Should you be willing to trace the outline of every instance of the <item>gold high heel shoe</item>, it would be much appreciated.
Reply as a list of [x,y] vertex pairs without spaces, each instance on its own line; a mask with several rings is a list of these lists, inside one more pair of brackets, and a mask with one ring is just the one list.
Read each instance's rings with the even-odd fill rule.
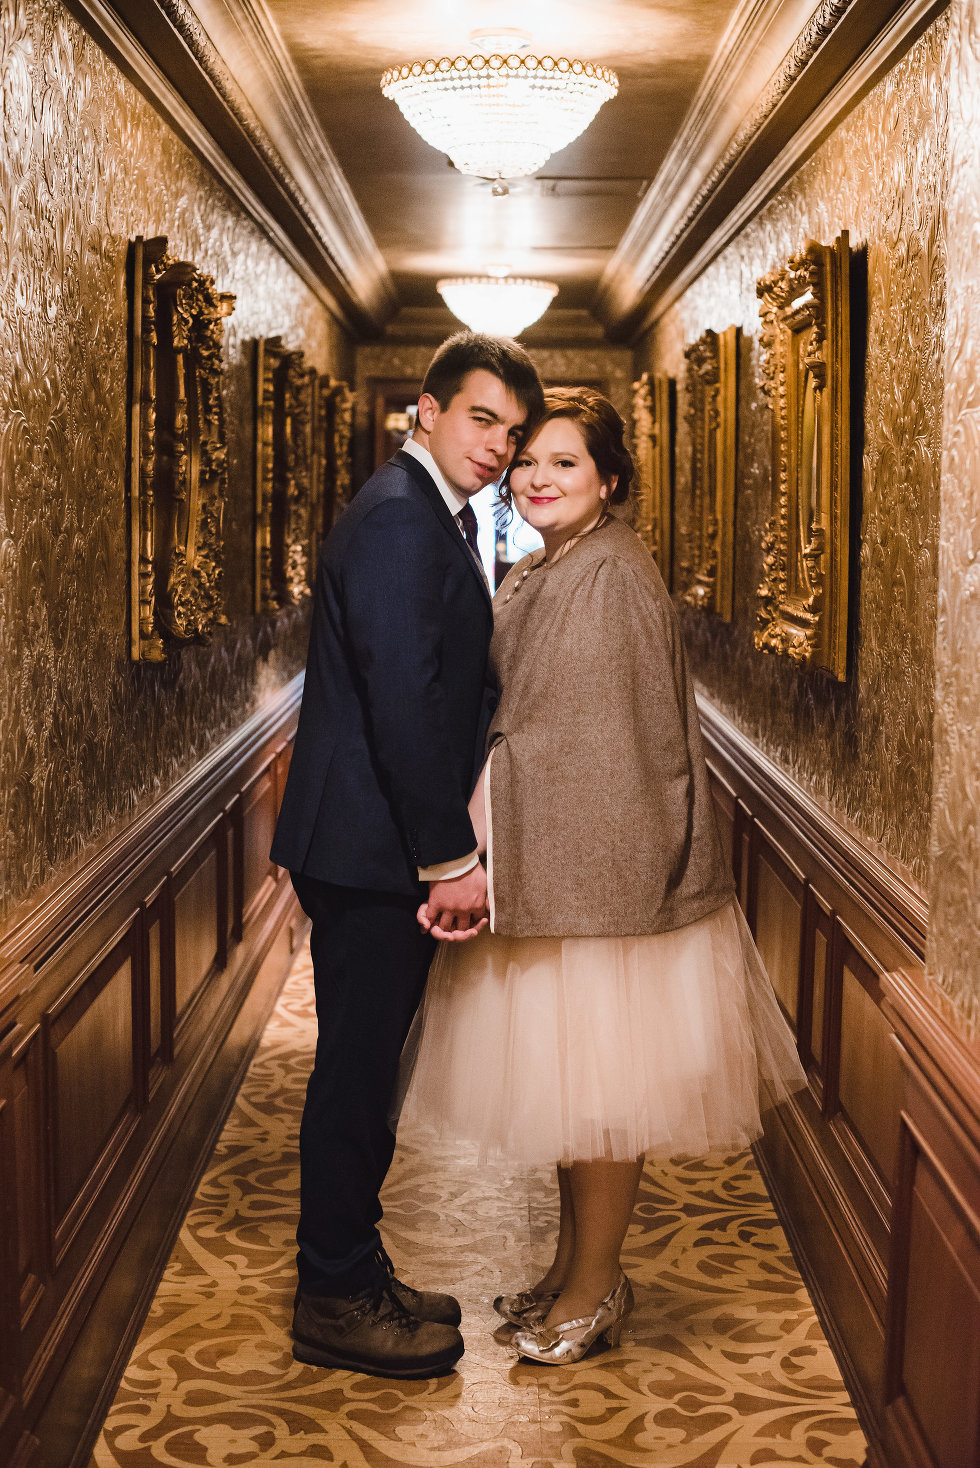
[[513,1295],[500,1295],[493,1300],[493,1309],[508,1322],[514,1325],[530,1327],[539,1325],[545,1318],[553,1303],[558,1297],[559,1291],[538,1294],[532,1288]]
[[634,1307],[634,1297],[630,1281],[621,1273],[619,1281],[600,1303],[593,1317],[580,1317],[552,1326],[542,1324],[536,1328],[522,1328],[517,1331],[512,1340],[520,1355],[544,1364],[563,1365],[580,1361],[595,1341],[603,1337],[612,1348],[619,1344],[625,1318]]

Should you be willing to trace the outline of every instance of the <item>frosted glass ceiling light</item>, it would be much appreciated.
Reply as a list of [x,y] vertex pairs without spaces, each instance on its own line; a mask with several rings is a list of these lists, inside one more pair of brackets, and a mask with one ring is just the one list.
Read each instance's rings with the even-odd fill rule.
[[436,287],[450,311],[473,330],[497,336],[516,336],[540,317],[557,294],[558,286],[552,282],[534,279],[483,276],[439,279]]
[[551,155],[577,138],[593,120],[600,107],[619,91],[616,73],[591,62],[525,54],[523,32],[474,34],[473,41],[511,43],[510,51],[420,61],[387,70],[380,81],[383,94],[397,103],[404,116],[426,142],[449,156],[458,171],[483,178],[502,179],[528,176],[540,169]]

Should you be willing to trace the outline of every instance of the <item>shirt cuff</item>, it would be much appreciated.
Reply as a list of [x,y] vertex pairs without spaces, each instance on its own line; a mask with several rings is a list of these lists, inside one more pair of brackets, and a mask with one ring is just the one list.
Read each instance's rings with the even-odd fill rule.
[[475,867],[479,861],[479,850],[475,850],[467,856],[427,867],[418,867],[419,880],[432,882],[444,880],[450,880],[464,874]]

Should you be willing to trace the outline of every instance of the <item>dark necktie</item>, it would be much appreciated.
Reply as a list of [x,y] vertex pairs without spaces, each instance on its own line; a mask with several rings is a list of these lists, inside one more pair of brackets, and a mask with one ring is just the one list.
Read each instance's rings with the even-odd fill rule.
[[480,561],[477,532],[478,526],[476,515],[468,501],[459,512],[456,517],[468,546],[476,558]]

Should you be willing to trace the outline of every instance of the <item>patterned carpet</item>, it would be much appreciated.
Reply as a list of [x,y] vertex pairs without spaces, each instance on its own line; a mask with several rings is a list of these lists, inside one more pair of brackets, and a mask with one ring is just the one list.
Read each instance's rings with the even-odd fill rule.
[[315,1032],[308,954],[294,967],[196,1196],[92,1457],[97,1468],[148,1468],[152,1465],[342,1465],[346,1468],[555,1468],[555,1464],[586,1468],[745,1468],[818,1463],[853,1468],[864,1461],[864,1439],[754,1164],[749,1154],[647,1171],[624,1262],[637,1288],[637,1308],[620,1347],[560,1370],[523,1363],[493,1338],[492,1296],[528,1282],[534,1261],[544,1264],[557,1214],[551,1176],[478,1165],[465,1149],[434,1148],[403,1138],[385,1191],[386,1237],[399,1273],[418,1286],[452,1288],[461,1299],[467,1351],[457,1372],[440,1380],[400,1383],[300,1365],[293,1360],[287,1333],[294,1285],[292,1233],[297,1202],[296,1138]]

